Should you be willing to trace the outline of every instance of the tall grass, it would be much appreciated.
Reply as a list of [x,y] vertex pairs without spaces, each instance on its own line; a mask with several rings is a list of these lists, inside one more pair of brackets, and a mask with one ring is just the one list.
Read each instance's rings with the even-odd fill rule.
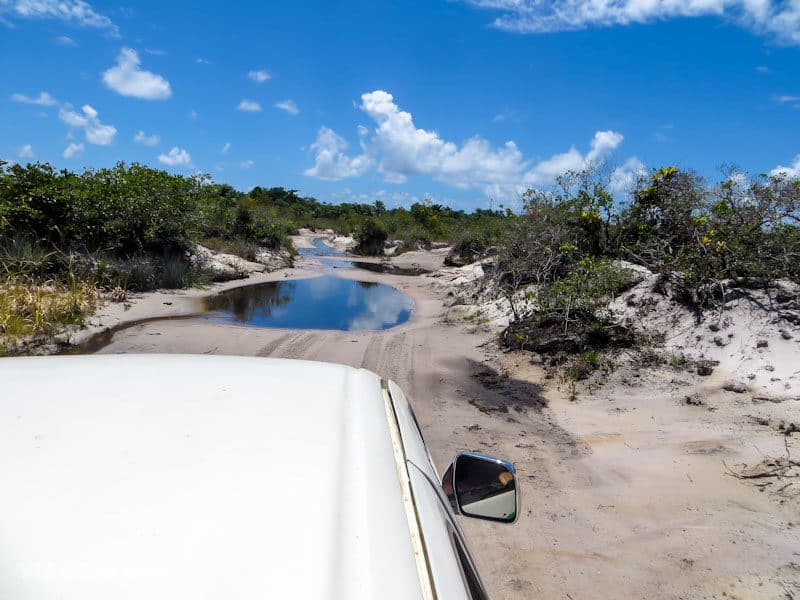
[[243,238],[239,237],[231,239],[224,239],[216,237],[202,239],[201,244],[206,247],[217,252],[232,254],[240,257],[251,262],[256,260],[260,247],[256,242]]
[[38,243],[22,236],[7,238],[0,237],[0,277],[5,279],[18,276],[29,277],[44,277],[54,269],[58,252],[47,249]]
[[161,275],[161,287],[168,289],[177,289],[186,287],[191,284],[190,267],[182,257],[171,255],[165,257]]
[[66,282],[38,283],[20,278],[15,281],[8,280],[0,284],[0,347],[4,342],[12,342],[27,336],[45,336],[54,334],[65,325],[78,324],[95,309],[99,298],[99,290],[89,282],[72,279]]

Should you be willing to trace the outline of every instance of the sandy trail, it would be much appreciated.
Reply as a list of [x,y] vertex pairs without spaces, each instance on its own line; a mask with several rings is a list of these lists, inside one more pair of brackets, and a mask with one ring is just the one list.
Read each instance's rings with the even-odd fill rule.
[[[524,510],[516,527],[461,520],[492,598],[562,598],[574,600],[604,598],[793,598],[800,575],[800,519],[796,506],[781,506],[767,495],[726,475],[720,461],[727,457],[731,464],[754,454],[753,444],[765,453],[781,441],[770,431],[754,429],[723,408],[727,398],[714,398],[705,406],[687,406],[678,400],[691,392],[692,384],[672,383],[662,374],[629,389],[611,385],[594,396],[570,403],[552,386],[542,387],[543,373],[523,354],[498,355],[491,343],[493,333],[468,324],[445,321],[446,289],[428,279],[341,270],[339,276],[393,284],[417,301],[411,319],[404,325],[379,333],[260,329],[196,319],[149,322],[118,332],[102,353],[147,352],[236,354],[323,360],[367,368],[400,384],[413,404],[434,460],[441,470],[458,450],[471,449],[506,457],[518,466]],[[299,272],[307,276],[320,273],[317,266],[301,261]],[[540,408],[546,397],[551,406]]]

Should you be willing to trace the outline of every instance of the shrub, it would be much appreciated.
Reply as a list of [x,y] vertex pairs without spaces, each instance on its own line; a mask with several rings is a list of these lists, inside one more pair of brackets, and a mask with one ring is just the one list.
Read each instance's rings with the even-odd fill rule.
[[14,165],[0,170],[0,219],[14,236],[23,235],[63,249],[109,250],[121,255],[162,248],[191,235],[201,222],[197,205],[201,182],[198,178],[177,176],[136,164],[128,166],[120,162],[113,169],[88,170],[81,174],[64,171],[56,173],[52,166],[40,164]]
[[374,217],[366,219],[362,224],[359,229],[356,236],[357,244],[355,251],[360,254],[367,255],[378,255],[383,254],[385,242],[388,238],[388,233],[382,222]]
[[633,271],[622,267],[610,260],[587,257],[578,262],[573,270],[566,276],[542,287],[536,296],[539,314],[563,313],[567,314],[571,311],[578,311],[593,315],[611,299],[634,286],[639,280]]
[[229,235],[232,237],[246,238],[253,239],[256,235],[256,220],[253,209],[243,203],[236,207],[235,215],[230,227]]
[[296,233],[297,229],[296,225],[292,222],[287,220],[261,220],[258,224],[255,233],[255,238],[261,245],[273,250],[288,249],[292,246],[288,236]]
[[452,248],[451,254],[465,263],[472,263],[479,259],[483,253],[488,248],[489,243],[485,237],[478,231],[471,229],[458,234]]
[[[622,268],[608,259],[596,260],[588,257],[578,262],[573,271],[566,276],[551,283],[542,285],[534,295],[535,307],[526,314],[520,315],[508,327],[501,338],[504,345],[511,347],[532,349],[538,352],[581,352],[589,348],[601,348],[607,346],[630,346],[634,341],[632,332],[618,325],[606,308],[610,299],[633,286],[638,280],[631,270]],[[587,363],[591,355],[586,354]]]
[[109,279],[123,289],[140,292],[156,289],[159,284],[158,266],[151,255],[136,255],[128,258],[115,261],[109,268]]
[[182,256],[176,255],[167,255],[164,259],[160,280],[161,287],[168,289],[175,289],[187,287],[191,283],[190,274],[190,267],[187,262]]
[[566,224],[550,218],[537,212],[525,218],[510,223],[501,239],[501,244],[492,277],[509,298],[526,285],[547,283],[564,276],[569,272],[570,267],[580,256],[578,247],[573,243],[574,238]]

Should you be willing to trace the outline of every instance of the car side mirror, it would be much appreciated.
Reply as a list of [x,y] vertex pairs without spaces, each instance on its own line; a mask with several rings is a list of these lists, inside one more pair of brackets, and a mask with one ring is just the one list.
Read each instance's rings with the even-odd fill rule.
[[511,524],[516,521],[519,511],[519,498],[516,471],[512,464],[502,459],[471,452],[459,453],[444,473],[442,484],[445,493],[448,497],[455,512],[464,516]]

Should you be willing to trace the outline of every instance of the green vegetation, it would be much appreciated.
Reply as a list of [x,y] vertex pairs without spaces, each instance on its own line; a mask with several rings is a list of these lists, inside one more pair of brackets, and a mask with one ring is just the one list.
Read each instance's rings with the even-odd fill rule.
[[[454,247],[447,262],[456,266],[494,255],[489,277],[511,303],[514,320],[502,337],[505,345],[545,352],[599,352],[603,347],[632,345],[634,336],[617,323],[607,309],[608,301],[637,283],[638,275],[621,260],[641,265],[661,275],[661,284],[680,300],[700,309],[722,304],[730,287],[759,284],[782,277],[800,281],[800,181],[781,175],[749,177],[730,169],[721,184],[710,186],[694,173],[667,166],[641,178],[626,201],[616,200],[600,170],[593,169],[560,177],[556,191],[529,190],[522,196],[524,211],[520,216],[507,209],[479,210],[469,214],[427,201],[389,210],[380,200],[370,204],[326,204],[281,187],[256,187],[246,194],[202,176],[185,177],[135,164],[76,173],[43,164],[0,166],[0,336],[22,336],[56,330],[59,323],[78,322],[104,292],[123,298],[125,292],[208,283],[212,276],[195,250],[194,242],[253,261],[263,248],[291,253],[289,235],[304,227],[355,236],[359,253],[379,256],[390,243],[400,252],[446,241]],[[22,289],[36,291],[31,302],[23,301]],[[580,359],[593,370],[597,361]],[[30,302],[43,304],[41,315]]]
[[378,255],[383,254],[384,246],[388,236],[388,232],[386,227],[378,217],[367,217],[360,225],[357,231],[356,239],[357,241],[356,252],[365,255]]
[[291,224],[289,230],[304,227],[315,229],[331,229],[339,235],[354,235],[358,244],[357,252],[373,255],[383,253],[383,245],[387,240],[400,242],[400,251],[425,247],[434,242],[453,242],[468,261],[479,258],[491,247],[497,244],[503,231],[509,222],[520,219],[509,212],[478,210],[470,214],[427,201],[413,204],[409,209],[401,207],[390,210],[379,200],[371,204],[344,203],[335,205],[320,203],[316,199],[299,197],[296,190],[255,187],[246,196],[275,223]]
[[182,176],[136,164],[119,163],[112,168],[74,172],[56,169],[48,164],[9,165],[0,161],[0,346],[32,336],[52,336],[63,325],[78,323],[93,309],[100,297],[125,298],[125,292],[208,284],[214,276],[195,249],[195,242],[254,262],[263,248],[291,255],[293,249],[288,237],[302,227],[325,229],[356,237],[360,254],[381,255],[388,240],[399,240],[400,250],[417,248],[436,241],[449,241],[468,232],[472,236],[463,253],[472,260],[498,241],[504,222],[517,218],[500,212],[484,211],[471,215],[428,202],[388,211],[383,203],[330,205],[299,196],[296,189],[254,187],[248,194],[211,181],[207,176]]
[[[616,202],[596,169],[561,177],[558,192],[529,191],[524,195],[525,217],[509,223],[501,237],[493,279],[511,303],[515,318],[501,338],[503,345],[546,353],[569,353],[578,358],[568,361],[566,377],[574,382],[595,369],[597,361],[587,359],[587,352],[597,352],[605,348],[633,345],[637,340],[635,334],[618,323],[607,308],[609,301],[637,283],[637,275],[621,261],[640,265],[660,274],[661,287],[669,289],[674,298],[698,310],[721,306],[731,287],[762,285],[781,277],[800,282],[800,180],[782,175],[747,177],[736,170],[728,170],[722,183],[710,187],[694,173],[667,166],[641,178],[627,202]],[[669,363],[677,368],[676,358]]]
[[12,346],[25,338],[53,336],[64,325],[81,323],[103,294],[123,299],[125,290],[144,291],[159,288],[178,288],[211,282],[212,276],[195,253],[192,242],[214,237],[237,253],[253,259],[259,245],[274,249],[289,248],[287,235],[295,226],[273,218],[257,201],[227,186],[212,184],[206,177],[183,177],[135,164],[78,173],[58,171],[48,164],[8,165],[0,161],[0,348]]

